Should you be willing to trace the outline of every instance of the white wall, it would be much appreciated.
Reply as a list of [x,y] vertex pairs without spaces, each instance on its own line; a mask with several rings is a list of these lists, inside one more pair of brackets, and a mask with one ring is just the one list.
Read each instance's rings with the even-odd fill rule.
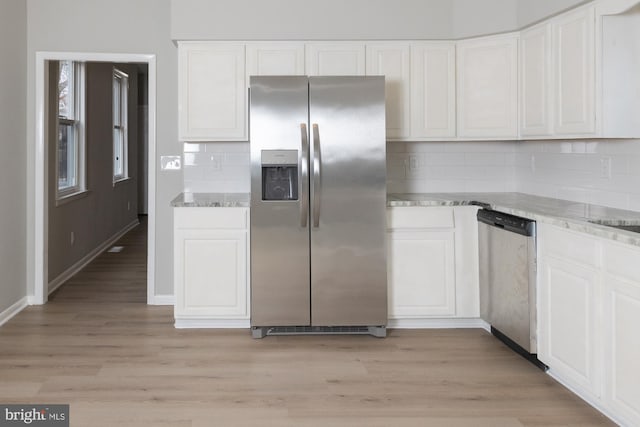
[[[99,0],[27,0],[28,34],[27,58],[28,62],[27,123],[27,140],[28,212],[32,214],[34,206],[34,180],[35,108],[34,104],[35,56],[36,51],[59,51],[152,54],[157,55],[157,156],[181,154],[183,148],[177,139],[177,50],[170,38],[170,13],[169,0],[114,0],[106,2]],[[157,227],[156,240],[156,294],[173,294],[172,263],[172,210],[168,204],[183,188],[182,173],[164,173],[159,171],[157,175],[156,214]],[[33,230],[34,217],[30,215],[27,219],[28,227],[29,256],[27,260],[28,283],[33,284],[34,267]]]
[[[518,191],[538,195],[632,210],[640,212],[640,140],[588,140],[584,141],[535,141],[519,143],[516,158],[516,175]],[[610,178],[606,176],[602,162],[610,163]]]
[[334,0],[312,1],[288,0],[171,0],[171,37],[176,40],[271,40],[286,39],[303,40],[326,39],[378,39],[451,38],[451,0]]
[[524,27],[565,10],[576,6],[580,4],[586,3],[590,0],[517,0],[517,26],[520,28]]
[[0,69],[0,132],[0,144],[2,151],[0,158],[0,240],[0,271],[2,275],[0,282],[0,312],[26,296],[26,272],[25,268],[26,240],[26,175],[24,171],[26,160],[25,137],[26,81],[26,6],[23,0],[3,0],[0,4],[0,55],[3,65]]
[[518,3],[513,0],[456,0],[453,2],[452,17],[452,32],[453,38],[464,38],[496,33],[513,31],[517,29]]
[[355,40],[406,39],[455,39],[501,32],[513,31],[585,1],[581,0],[351,0],[328,0],[315,2],[294,0],[171,0],[171,38],[175,40],[330,40],[351,39]]

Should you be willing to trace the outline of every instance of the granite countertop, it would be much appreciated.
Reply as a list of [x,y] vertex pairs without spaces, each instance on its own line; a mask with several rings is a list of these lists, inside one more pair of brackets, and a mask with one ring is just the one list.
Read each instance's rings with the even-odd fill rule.
[[172,207],[250,207],[250,193],[194,193],[184,192],[186,193],[181,193],[170,202]]
[[640,212],[630,211],[589,204],[518,193],[411,193],[399,194],[388,194],[387,203],[388,207],[417,206],[453,206],[476,205],[554,225],[633,245],[640,246],[640,233],[614,228],[610,226],[640,226]]
[[[614,228],[610,226],[640,226],[640,212],[630,211],[589,204],[518,193],[390,193],[387,197],[387,207],[434,206],[455,206],[476,205],[523,217],[569,229],[633,245],[640,246],[640,233]],[[178,195],[170,204],[174,207],[250,207],[250,193],[190,193],[186,192]]]

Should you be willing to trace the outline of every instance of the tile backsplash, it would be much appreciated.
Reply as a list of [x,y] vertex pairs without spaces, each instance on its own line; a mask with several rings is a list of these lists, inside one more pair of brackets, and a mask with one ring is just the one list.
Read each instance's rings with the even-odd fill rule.
[[211,142],[209,143],[184,143],[184,157],[183,161],[184,175],[184,192],[250,192],[250,159],[249,142]]
[[558,141],[527,141],[519,142],[516,157],[516,178],[518,191],[526,193],[637,211],[640,211],[640,140],[610,140]]
[[[415,142],[387,142],[387,186],[389,192],[495,192],[514,191],[640,211],[640,140],[605,140],[533,141]],[[250,192],[250,159],[249,144],[245,142],[217,142],[213,143],[184,143],[184,192]]]
[[515,171],[516,145],[512,142],[494,142],[480,141],[478,142],[388,142],[387,147],[387,187],[389,192],[495,192],[516,191]]

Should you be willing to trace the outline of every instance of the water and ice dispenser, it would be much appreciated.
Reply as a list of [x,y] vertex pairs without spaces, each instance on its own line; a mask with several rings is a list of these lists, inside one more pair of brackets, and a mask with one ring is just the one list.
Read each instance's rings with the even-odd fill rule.
[[287,201],[298,200],[298,150],[262,150],[261,157],[262,183],[262,200],[267,201]]

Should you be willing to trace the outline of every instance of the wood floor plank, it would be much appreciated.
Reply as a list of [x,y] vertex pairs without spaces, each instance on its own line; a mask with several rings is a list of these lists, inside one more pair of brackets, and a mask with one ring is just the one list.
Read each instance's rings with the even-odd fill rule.
[[55,292],[47,305],[28,307],[0,329],[0,401],[7,403],[67,403],[71,405],[71,426],[173,426],[177,427],[232,426],[354,426],[388,427],[422,426],[481,427],[602,426],[613,425],[609,420],[483,330],[390,330],[386,340],[363,336],[283,336],[252,340],[248,330],[185,330],[173,328],[173,307],[146,306],[146,222],[141,224],[116,243],[125,249],[118,254],[104,253]]

